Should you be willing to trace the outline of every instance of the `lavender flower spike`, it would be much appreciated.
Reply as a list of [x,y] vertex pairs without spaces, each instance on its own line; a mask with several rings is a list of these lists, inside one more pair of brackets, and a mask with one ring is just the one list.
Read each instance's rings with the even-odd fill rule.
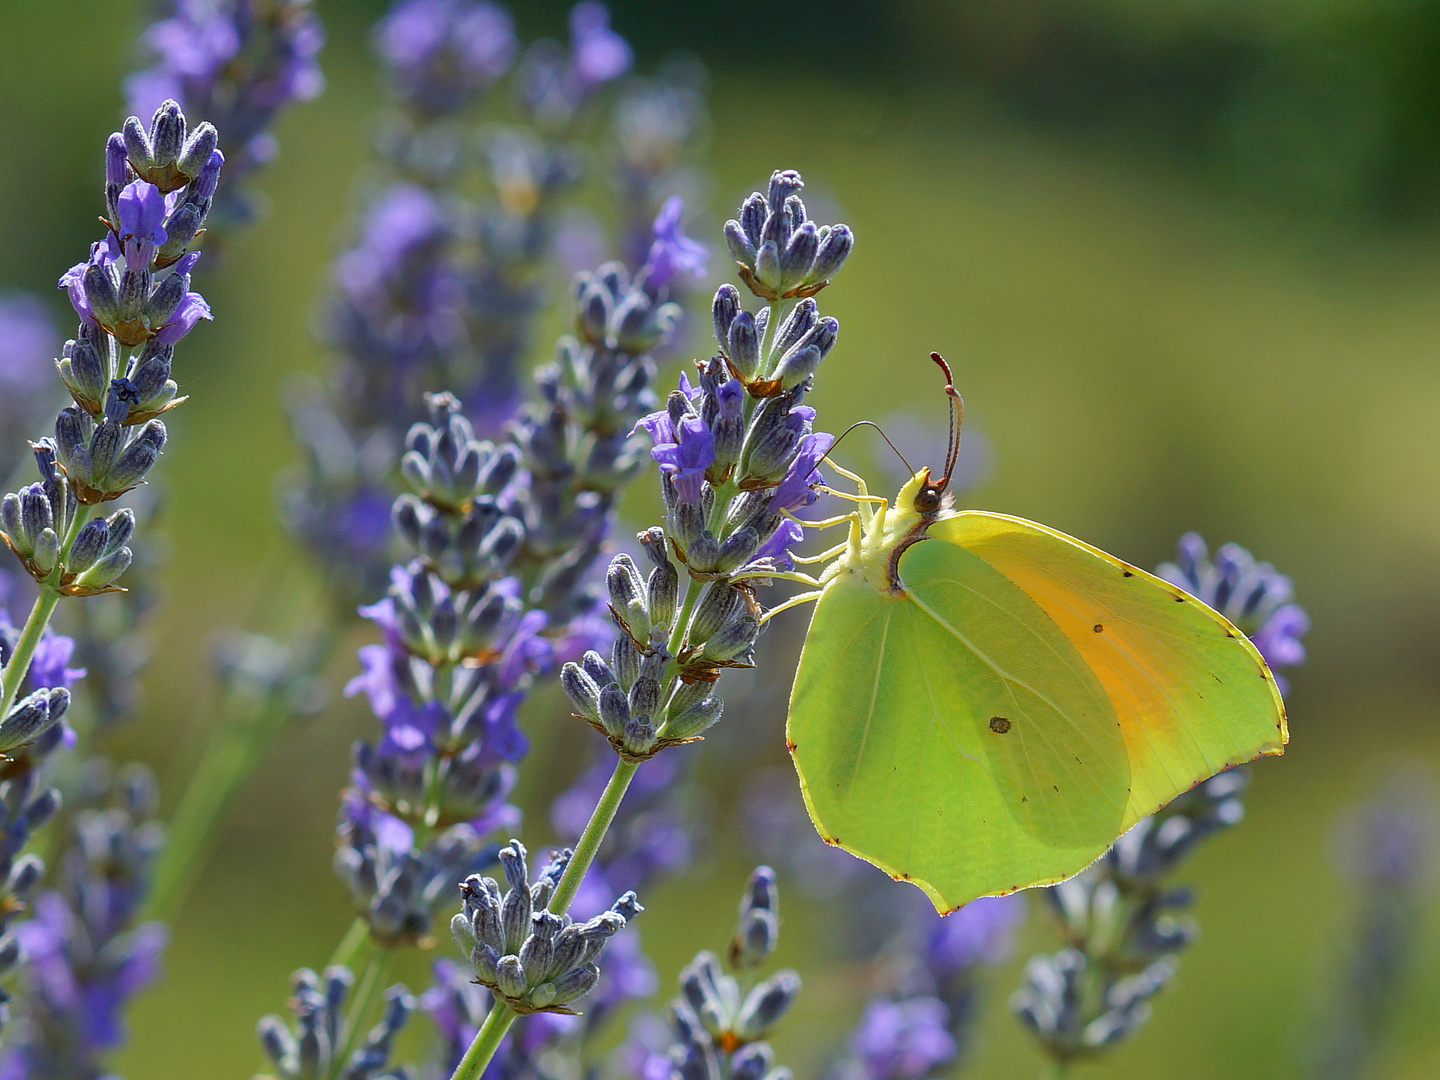
[[0,1059],[0,1076],[91,1077],[103,1074],[105,1057],[123,1042],[122,1010],[156,975],[167,932],[157,923],[139,924],[138,917],[163,835],[153,818],[157,799],[153,776],[143,766],[131,765],[113,778],[103,761],[91,759],[77,795],[83,808],[75,820],[76,841],[63,858],[57,890],[42,894],[35,903],[35,916],[15,930],[26,957],[21,1005],[24,1022]]
[[[142,32],[142,45],[153,61],[148,67],[129,76],[125,86],[130,109],[141,116],[150,115],[168,99],[179,103],[190,115],[210,121],[225,134],[231,165],[224,184],[209,191],[216,204],[212,229],[224,234],[256,215],[255,200],[239,186],[251,174],[275,156],[277,144],[269,129],[289,105],[317,97],[324,85],[317,59],[324,33],[309,0],[166,0],[167,15]],[[171,141],[151,134],[150,145],[162,150]]]

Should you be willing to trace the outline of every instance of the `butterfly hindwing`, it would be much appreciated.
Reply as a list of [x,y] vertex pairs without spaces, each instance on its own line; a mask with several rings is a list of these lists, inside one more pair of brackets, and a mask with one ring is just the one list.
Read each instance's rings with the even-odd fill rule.
[[1128,802],[1128,765],[1124,742],[1110,700],[1067,639],[1031,598],[991,566],[957,545],[922,542],[906,551],[899,566],[906,592],[897,596],[878,591],[857,575],[840,574],[817,603],[792,695],[788,734],[809,811],[821,835],[893,874],[916,882],[943,911],[983,895],[1064,879],[1084,867],[1114,838]]

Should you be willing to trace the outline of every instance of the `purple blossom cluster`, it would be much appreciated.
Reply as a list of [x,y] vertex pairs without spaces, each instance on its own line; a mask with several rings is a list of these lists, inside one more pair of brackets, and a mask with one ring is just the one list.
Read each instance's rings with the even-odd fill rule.
[[984,990],[984,968],[1001,962],[1009,956],[1013,931],[1024,918],[1027,905],[1020,895],[982,898],[943,918],[930,905],[916,902],[907,894],[898,906],[892,893],[888,899],[896,934],[880,950],[885,978],[892,984],[867,1003],[849,1041],[847,1053],[836,1060],[829,1071],[830,1080],[925,1080],[960,1059],[969,1046]]
[[[307,476],[286,501],[291,528],[318,552],[345,554],[325,564],[348,569],[348,579],[336,581],[343,598],[358,598],[382,587],[387,549],[383,524],[390,471],[407,427],[423,410],[423,393],[448,386],[471,406],[471,419],[483,434],[498,435],[517,414],[525,395],[522,363],[542,301],[558,215],[580,172],[572,123],[552,124],[556,107],[574,121],[596,90],[628,68],[628,48],[608,27],[608,18],[597,4],[578,7],[570,50],[542,42],[522,51],[503,8],[474,0],[403,0],[377,26],[373,41],[389,73],[395,110],[379,143],[392,179],[365,209],[355,246],[337,260],[327,325],[340,363],[329,392],[297,396],[292,403],[293,424],[308,456]],[[461,122],[511,70],[522,88],[520,124],[488,129],[482,148],[491,197],[477,201],[460,194],[474,156]]]
[[92,759],[77,795],[82,808],[74,819],[74,841],[62,858],[57,886],[34,901],[34,917],[19,924],[15,931],[24,955],[21,1019],[0,1060],[0,1076],[10,1080],[41,1076],[77,1080],[104,1075],[103,1059],[124,1042],[122,1014],[129,1002],[156,977],[167,931],[158,923],[141,923],[139,914],[163,837],[154,817],[156,800],[155,780],[143,766],[131,765],[114,777],[99,759]]
[[[77,734],[64,723],[72,684],[86,672],[72,666],[75,641],[51,632],[47,623],[60,598],[118,591],[115,581],[130,565],[135,512],[127,507],[102,518],[95,509],[141,484],[167,439],[161,415],[182,402],[170,371],[175,345],[210,311],[202,296],[190,289],[190,272],[199,254],[188,250],[207,218],[223,161],[216,131],[206,123],[192,130],[174,101],[165,101],[147,129],[133,116],[107,143],[104,192],[106,237],[59,280],[82,322],[56,366],[74,404],[58,412],[53,435],[30,444],[41,479],[0,500],[2,538],[33,581],[34,606],[21,627],[0,607],[0,739],[7,756],[0,792],[3,933],[0,937],[0,967],[9,972],[23,954],[19,1016],[0,1062],[0,1075],[92,1078],[103,1074],[103,1057],[121,1043],[121,1009],[153,976],[165,935],[157,926],[141,926],[139,914],[160,844],[153,779],[136,765],[115,774],[105,759],[89,758],[69,768],[72,839],[63,850],[52,889],[34,897],[45,869],[36,854],[20,854],[60,805],[49,770],[53,751],[77,744]],[[8,603],[21,592],[2,574]],[[9,926],[21,910],[33,917]]]
[[[49,312],[37,298],[23,293],[0,293],[0,431],[18,431],[51,404],[56,391],[53,380],[53,359],[59,353],[60,341]],[[23,447],[7,440],[0,447],[0,477],[8,477],[23,458]]]
[[[607,575],[610,609],[621,631],[608,660],[595,649],[563,667],[562,682],[578,715],[603,734],[625,762],[639,763],[668,747],[693,740],[719,719],[724,702],[712,689],[723,667],[752,666],[761,621],[753,584],[791,571],[790,548],[802,535],[792,513],[815,501],[819,464],[834,438],[813,430],[814,409],[803,403],[816,369],[837,340],[838,321],[820,315],[813,296],[825,282],[816,282],[785,300],[742,265],[753,292],[769,302],[756,316],[743,309],[737,288],[727,284],[718,289],[712,307],[719,354],[697,365],[697,382],[685,374],[662,408],[641,418],[634,429],[650,436],[666,511],[665,525],[640,535],[652,569],[644,578],[628,555],[616,556]],[[844,236],[844,252],[827,254],[829,272],[837,270],[851,244],[846,226],[818,227],[806,216],[798,173],[775,172],[767,194],[753,193],[740,215],[788,252],[795,237]],[[684,590],[672,553],[685,568]],[[811,247],[805,266],[816,266],[816,250]],[[742,227],[732,220],[726,233]]]
[[1307,655],[1301,639],[1309,628],[1310,620],[1303,608],[1293,602],[1293,582],[1268,563],[1259,562],[1244,548],[1232,543],[1222,545],[1211,559],[1204,538],[1191,531],[1180,538],[1176,562],[1163,564],[1156,569],[1159,576],[1185,589],[1227,617],[1249,637],[1276,675],[1277,686],[1284,692],[1287,684],[1277,669],[1301,664]]
[[178,101],[191,117],[209,121],[225,133],[229,165],[211,226],[223,234],[255,217],[255,200],[240,185],[256,170],[274,158],[278,144],[269,130],[288,106],[317,97],[325,85],[317,60],[325,36],[308,0],[167,0],[168,13],[141,33],[141,45],[152,58],[149,66],[131,75],[124,86],[130,110],[140,116],[150,115],[166,100]]

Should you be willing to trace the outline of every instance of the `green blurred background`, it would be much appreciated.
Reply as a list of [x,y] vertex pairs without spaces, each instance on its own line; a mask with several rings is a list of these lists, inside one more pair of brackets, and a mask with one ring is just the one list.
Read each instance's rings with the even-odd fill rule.
[[[1043,520],[1145,566],[1168,557],[1181,531],[1241,542],[1291,575],[1313,619],[1309,664],[1292,676],[1290,752],[1255,768],[1245,825],[1209,844],[1189,867],[1204,933],[1142,1034],[1088,1074],[1120,1077],[1297,1077],[1343,959],[1357,898],[1334,867],[1336,817],[1405,759],[1440,766],[1440,3],[1412,0],[908,0],[889,4],[627,3],[614,4],[616,27],[637,43],[642,72],[677,46],[696,51],[712,68],[710,233],[777,166],[802,170],[812,207],[855,228],[857,251],[821,302],[843,329],[813,397],[827,428],[906,410],[938,425],[943,404],[925,353],[944,351],[995,461],[972,504]],[[247,621],[263,569],[293,555],[274,520],[275,473],[295,459],[279,400],[287,377],[325,364],[311,331],[328,261],[343,242],[380,92],[365,36],[379,0],[325,0],[327,93],[283,121],[280,159],[261,177],[268,215],[202,283],[217,318],[186,342],[177,375],[193,400],[176,413],[164,469],[172,550],[143,715],[114,751],[152,761],[172,802],[204,744],[211,632]],[[364,707],[336,696],[319,716],[285,733],[226,818],[221,846],[177,926],[164,981],[139,1003],[120,1072],[147,1080],[248,1075],[260,1063],[254,1021],[282,1006],[291,969],[323,962],[352,916],[329,866],[336,801],[352,740],[370,730]],[[119,121],[119,90],[144,13],[128,0],[12,0],[0,5],[0,232],[0,286],[46,293],[95,235],[104,137]],[[747,865],[754,861],[721,813],[705,860],[651,897],[642,930],[666,994],[685,959],[724,940]],[[791,892],[781,960],[800,966],[808,986],[776,1047],[801,1078],[812,1074],[860,1009],[864,973],[841,979],[825,918],[803,918]],[[1440,925],[1430,919],[1374,1075],[1408,1079],[1440,1075]],[[994,985],[967,1076],[1034,1076],[1041,1064],[1003,1005],[1028,952],[1056,946],[1038,917]],[[567,781],[578,736],[552,696],[532,707],[534,799]],[[752,751],[756,767],[780,765],[784,664],[772,661],[769,681],[748,698],[773,736]],[[532,2],[519,15],[522,32],[560,33],[564,7]],[[858,438],[843,455],[872,469],[880,463]],[[638,526],[654,512],[647,492],[628,511]],[[331,672],[336,687],[354,668],[346,649]]]

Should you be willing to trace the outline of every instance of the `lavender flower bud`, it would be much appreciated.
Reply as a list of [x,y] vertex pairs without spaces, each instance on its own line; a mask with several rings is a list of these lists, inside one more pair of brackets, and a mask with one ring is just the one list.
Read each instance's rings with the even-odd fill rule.
[[589,992],[595,985],[599,977],[599,970],[593,963],[587,962],[570,969],[547,985],[553,988],[549,996],[553,1005],[565,1005]]
[[709,582],[697,604],[688,629],[687,637],[692,646],[702,645],[716,633],[720,628],[743,610],[745,606],[745,593],[735,586],[723,580]]
[[63,688],[39,689],[18,702],[0,723],[0,752],[5,752],[32,741],[59,721],[66,713],[70,700],[69,691]]
[[600,722],[600,707],[599,703],[601,690],[594,680],[577,664],[571,662],[564,665],[561,674],[562,686],[576,711],[581,717],[596,722]]
[[606,732],[613,737],[622,738],[631,719],[627,695],[618,685],[611,683],[601,689],[599,700],[599,719]]
[[66,342],[65,355],[59,366],[62,380],[78,404],[93,414],[101,411],[103,401],[109,385],[109,371],[99,353],[90,342],[82,339]]
[[628,635],[619,635],[612,646],[611,667],[614,681],[618,683],[620,689],[628,691],[639,675],[642,662],[642,656],[638,647]]
[[835,274],[846,259],[853,247],[854,237],[850,228],[842,223],[821,230],[820,244],[814,261],[803,283],[807,285],[828,281]]
[[723,233],[728,252],[738,265],[753,266],[756,258],[756,247],[740,222],[732,219],[725,223]]
[[729,341],[730,327],[741,312],[740,295],[733,285],[727,283],[720,286],[712,300],[712,314],[716,341],[723,349]]
[[[683,740],[692,738],[700,734],[718,721],[723,713],[723,701],[719,695],[712,695],[677,711],[672,707],[669,717],[660,732],[665,738]],[[702,686],[708,689],[709,684],[700,683],[696,686]]]
[[679,582],[677,568],[667,559],[661,564],[652,569],[647,582],[646,593],[648,611],[651,625],[668,630],[675,616],[678,603],[678,590]]
[[737,932],[731,943],[730,956],[732,968],[753,968],[762,963],[774,949],[779,930],[778,899],[775,873],[768,865],[755,868],[740,904]]
[[769,213],[769,208],[766,197],[757,192],[749,196],[742,204],[739,221],[742,230],[751,247],[758,248],[761,243],[766,219]]
[[723,626],[704,643],[703,656],[705,660],[716,663],[724,663],[736,666],[753,666],[753,648],[760,631],[760,624],[754,616],[747,613]]
[[763,1037],[766,1032],[778,1022],[793,1003],[800,990],[800,977],[796,972],[788,970],[777,973],[754,988],[746,998],[739,1012],[735,1029],[736,1034],[747,1042]]

